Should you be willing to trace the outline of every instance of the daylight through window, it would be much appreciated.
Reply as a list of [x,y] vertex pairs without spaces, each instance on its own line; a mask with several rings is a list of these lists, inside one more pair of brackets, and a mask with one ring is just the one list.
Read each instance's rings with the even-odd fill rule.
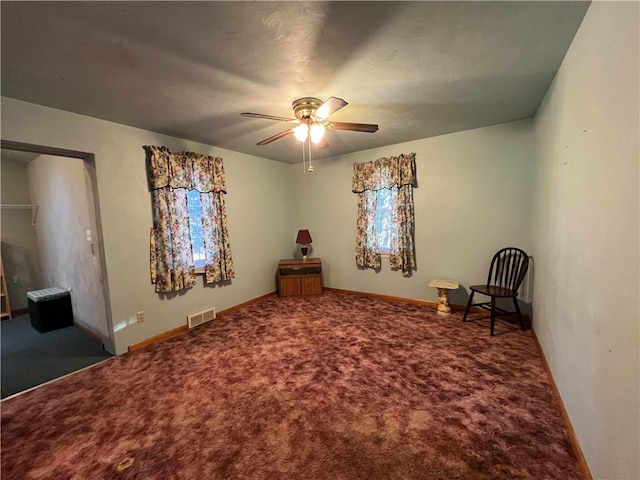
[[375,215],[375,224],[378,244],[377,246],[380,253],[385,254],[389,253],[391,245],[391,237],[394,226],[393,213],[393,200],[397,195],[397,187],[394,186],[392,189],[383,188],[377,192],[377,203]]
[[200,193],[196,190],[189,190],[188,196],[189,223],[193,253],[194,264],[196,268],[204,268],[205,264],[205,248],[203,234],[202,218],[201,214]]

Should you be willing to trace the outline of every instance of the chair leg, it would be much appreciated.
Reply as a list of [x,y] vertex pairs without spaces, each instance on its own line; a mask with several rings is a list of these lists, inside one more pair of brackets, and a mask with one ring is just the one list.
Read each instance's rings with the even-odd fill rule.
[[470,308],[472,304],[473,297],[475,292],[473,291],[472,290],[466,307],[463,319],[463,322],[466,322],[466,319],[469,312]]
[[496,313],[495,306],[495,297],[491,296],[491,315],[490,332],[490,336],[494,336],[495,314]]
[[519,308],[519,306],[516,298],[514,297],[513,296],[513,300],[516,311],[517,312],[521,328],[522,332],[526,330],[526,328],[523,317]]

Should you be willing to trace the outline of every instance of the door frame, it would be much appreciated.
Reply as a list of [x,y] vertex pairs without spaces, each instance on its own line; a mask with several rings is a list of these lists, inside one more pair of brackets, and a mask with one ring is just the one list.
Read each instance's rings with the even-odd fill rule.
[[1,139],[0,142],[0,148],[3,149],[35,153],[63,157],[78,158],[88,163],[92,168],[88,169],[91,184],[94,203],[94,212],[97,231],[95,233],[100,244],[99,253],[99,259],[101,272],[105,310],[105,317],[107,321],[107,329],[109,337],[104,340],[104,349],[115,355],[115,342],[111,306],[104,250],[104,244],[97,183],[97,174],[95,166],[95,157],[93,153],[19,142]]

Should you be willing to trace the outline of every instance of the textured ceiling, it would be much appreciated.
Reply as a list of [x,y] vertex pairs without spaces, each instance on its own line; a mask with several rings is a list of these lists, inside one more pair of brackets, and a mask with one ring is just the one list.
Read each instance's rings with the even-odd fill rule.
[[573,1],[523,2],[266,2],[1,2],[2,95],[288,163],[301,162],[301,146],[291,135],[263,147],[254,144],[289,127],[285,123],[239,116],[242,111],[292,117],[291,102],[300,96],[342,97],[350,104],[330,117],[335,121],[379,124],[379,131],[374,134],[333,130],[328,132],[329,148],[312,153],[315,159],[531,117],[534,115],[565,54],[590,3]]

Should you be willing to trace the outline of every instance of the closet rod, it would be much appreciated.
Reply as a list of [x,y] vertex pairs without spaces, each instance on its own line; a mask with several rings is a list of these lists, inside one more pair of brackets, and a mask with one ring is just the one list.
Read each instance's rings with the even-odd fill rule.
[[10,204],[4,204],[0,205],[1,208],[14,209],[31,209],[32,211],[32,225],[35,225],[39,207],[38,205],[30,205]]

